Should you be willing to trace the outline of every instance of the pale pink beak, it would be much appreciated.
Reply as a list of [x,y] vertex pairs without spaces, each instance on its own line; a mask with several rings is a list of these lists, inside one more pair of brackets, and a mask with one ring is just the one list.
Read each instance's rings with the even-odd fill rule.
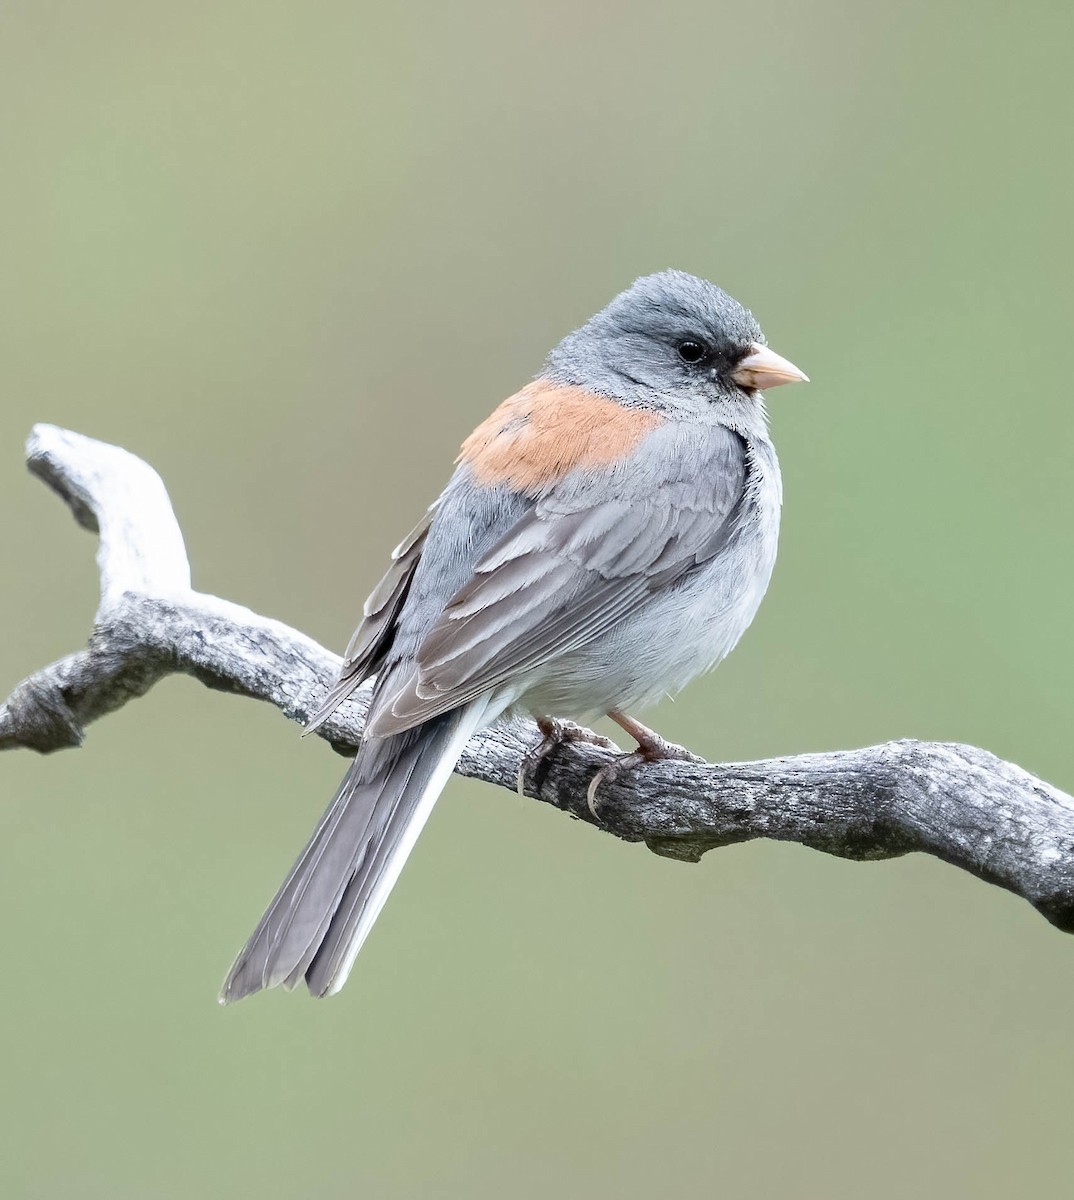
[[748,356],[742,359],[732,373],[732,377],[739,385],[748,390],[763,390],[783,384],[794,382],[808,382],[808,376],[789,361],[768,348],[754,343]]

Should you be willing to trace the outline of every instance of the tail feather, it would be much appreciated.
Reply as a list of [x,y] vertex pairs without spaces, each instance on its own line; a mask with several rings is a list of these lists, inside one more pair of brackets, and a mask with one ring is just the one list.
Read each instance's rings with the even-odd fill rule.
[[338,992],[469,738],[484,722],[489,699],[481,699],[403,733],[364,743],[320,823],[228,974],[220,994],[221,1003],[230,1003],[259,990],[281,985],[292,988],[305,976],[311,994],[322,996]]
[[427,753],[423,758],[424,771],[407,790],[405,797],[390,813],[383,831],[368,846],[362,866],[352,877],[306,974],[307,985],[312,994],[320,996],[334,995],[345,983],[355,959],[381,911],[440,794],[445,786],[468,740],[482,722],[488,701],[482,700],[452,714],[456,718],[445,732],[446,743],[436,756]]

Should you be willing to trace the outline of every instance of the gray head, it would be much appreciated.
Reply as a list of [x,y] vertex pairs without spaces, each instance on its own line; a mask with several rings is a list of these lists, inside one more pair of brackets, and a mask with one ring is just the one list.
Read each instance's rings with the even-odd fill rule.
[[698,413],[714,406],[724,415],[731,410],[762,409],[757,394],[763,388],[806,378],[796,367],[766,348],[764,335],[750,312],[717,286],[681,271],[669,270],[640,278],[580,328],[567,336],[549,355],[542,375],[557,382],[573,384],[632,405],[669,410],[684,408]]

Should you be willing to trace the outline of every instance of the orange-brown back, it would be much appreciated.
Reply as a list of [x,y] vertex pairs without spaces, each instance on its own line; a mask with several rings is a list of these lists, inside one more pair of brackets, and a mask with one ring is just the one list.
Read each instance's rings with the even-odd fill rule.
[[651,411],[626,407],[613,400],[578,387],[537,380],[503,402],[463,443],[458,461],[469,465],[477,482],[484,485],[505,484],[521,492],[537,493],[578,467],[607,465],[628,455],[648,432],[663,422],[663,418]]

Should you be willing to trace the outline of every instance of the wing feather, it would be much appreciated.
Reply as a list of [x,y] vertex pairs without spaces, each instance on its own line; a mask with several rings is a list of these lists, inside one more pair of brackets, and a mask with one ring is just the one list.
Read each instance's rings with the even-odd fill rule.
[[379,697],[370,729],[376,735],[398,732],[452,709],[601,637],[657,592],[676,585],[700,565],[718,555],[737,527],[748,485],[748,456],[742,439],[728,430],[717,430],[706,455],[705,471],[698,472],[696,458],[665,469],[664,477],[638,483],[597,501],[592,486],[572,492],[560,488],[539,500],[477,564],[472,578],[455,594],[417,648],[416,662],[396,670],[387,691]]
[[393,551],[391,565],[363,606],[363,619],[353,635],[346,651],[338,679],[306,727],[307,734],[315,731],[367,679],[376,673],[391,647],[397,622],[404,605],[424,548],[435,511],[434,505],[409,535]]

